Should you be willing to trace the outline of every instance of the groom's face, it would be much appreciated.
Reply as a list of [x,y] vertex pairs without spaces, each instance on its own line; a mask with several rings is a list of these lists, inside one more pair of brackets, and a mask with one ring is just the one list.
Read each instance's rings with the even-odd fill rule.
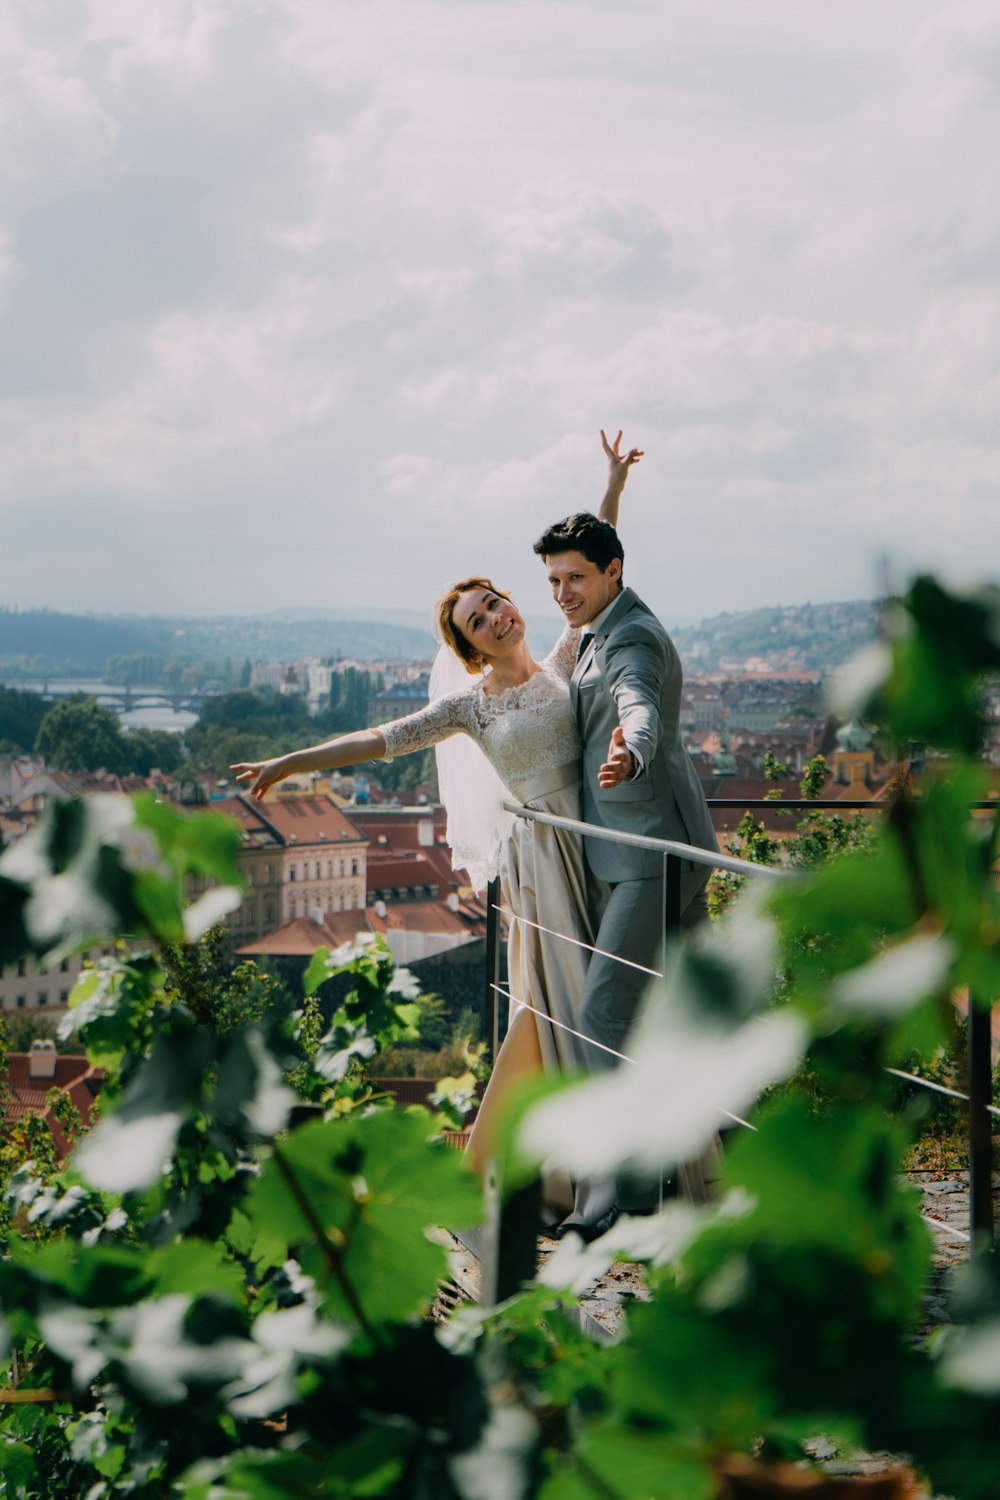
[[621,586],[621,560],[613,559],[606,570],[602,570],[577,550],[547,555],[544,560],[553,597],[570,624],[579,627],[586,625],[598,615],[618,596]]

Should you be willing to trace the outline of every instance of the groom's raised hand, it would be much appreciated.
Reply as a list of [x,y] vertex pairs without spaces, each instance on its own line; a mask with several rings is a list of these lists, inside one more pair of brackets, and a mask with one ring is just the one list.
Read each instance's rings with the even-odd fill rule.
[[607,760],[598,770],[598,784],[603,789],[610,789],[634,777],[637,767],[635,759],[625,743],[622,727],[618,726],[613,731],[609,747]]

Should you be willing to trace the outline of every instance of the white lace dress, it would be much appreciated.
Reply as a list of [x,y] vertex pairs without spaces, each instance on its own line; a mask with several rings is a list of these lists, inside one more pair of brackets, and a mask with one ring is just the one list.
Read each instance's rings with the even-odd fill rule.
[[[580,742],[567,688],[577,657],[579,632],[568,628],[529,683],[490,696],[479,681],[466,690],[439,699],[420,712],[378,727],[385,739],[387,758],[429,747],[457,733],[466,733],[479,745],[514,798],[532,809],[570,818],[580,818]],[[588,960],[587,949],[576,944],[593,944],[593,929],[588,907],[586,869],[579,836],[518,817],[507,837],[499,872],[513,917],[508,952],[511,993],[544,1015],[578,1031],[580,1001]],[[542,1065],[548,1070],[588,1071],[590,1046],[564,1030],[522,1010],[514,1019],[498,1058],[477,1126],[477,1131],[517,1067],[512,1060],[533,1018]],[[573,1219],[586,1221],[598,1217],[607,1206],[605,1185],[577,1184]]]

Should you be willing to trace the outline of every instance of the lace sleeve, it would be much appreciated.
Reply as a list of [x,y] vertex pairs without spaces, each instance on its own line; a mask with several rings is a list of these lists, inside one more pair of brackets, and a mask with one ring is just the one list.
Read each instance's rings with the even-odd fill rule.
[[556,644],[545,660],[545,664],[551,668],[554,673],[567,681],[572,677],[578,656],[581,633],[579,629],[567,624]]
[[389,761],[398,756],[427,748],[460,732],[471,733],[473,724],[470,692],[466,691],[441,698],[415,713],[388,723],[375,726],[385,739],[386,749],[385,760]]

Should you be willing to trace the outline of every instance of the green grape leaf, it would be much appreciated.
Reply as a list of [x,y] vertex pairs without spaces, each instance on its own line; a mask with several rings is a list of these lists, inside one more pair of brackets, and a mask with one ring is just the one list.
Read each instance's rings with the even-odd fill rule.
[[[11,1238],[8,1249],[11,1264],[22,1275],[17,1302],[35,1301],[53,1289],[85,1307],[110,1307],[132,1303],[148,1291],[150,1274],[144,1252],[138,1248],[112,1244],[84,1245],[67,1237],[41,1242]],[[10,1268],[0,1265],[0,1288]]]
[[906,1320],[916,1314],[927,1271],[932,1241],[920,1218],[918,1194],[898,1180],[907,1142],[904,1126],[887,1118],[877,1103],[855,1103],[853,1108],[816,1112],[801,1097],[789,1096],[767,1104],[757,1116],[758,1131],[740,1133],[723,1157],[723,1182],[752,1196],[755,1208],[740,1222],[742,1236],[790,1248],[835,1246],[838,1254],[861,1268],[875,1306],[886,1316]]
[[259,1028],[252,1027],[235,1032],[224,1040],[217,1066],[217,1082],[210,1106],[212,1116],[226,1130],[235,1131],[245,1139],[270,1139],[283,1128],[297,1097],[285,1082],[281,1067],[269,1049],[264,1034]]
[[763,1085],[785,1077],[800,1059],[806,1037],[803,1022],[790,1008],[757,1016],[742,1025],[728,1030],[692,1025],[672,1005],[666,982],[654,982],[629,1043],[633,1061],[534,1106],[522,1125],[519,1144],[539,1161],[551,1159],[578,1176],[609,1175],[623,1168],[646,1173],[695,1159],[708,1147],[729,1114],[741,1116],[752,1107]]
[[[326,1288],[329,1306],[339,1316],[362,1317],[371,1324],[410,1317],[426,1306],[447,1266],[442,1249],[425,1236],[430,1225],[471,1225],[481,1219],[481,1191],[459,1152],[428,1139],[429,1123],[425,1116],[389,1110],[301,1126],[263,1167],[260,1178],[251,1190],[246,1210],[251,1221],[271,1243],[296,1254],[305,1269]],[[317,1227],[328,1240],[325,1248],[318,1240]]]
[[718,1493],[717,1481],[708,1463],[685,1454],[681,1445],[660,1433],[632,1429],[623,1424],[605,1420],[584,1431],[571,1456],[557,1461],[539,1493],[539,1500],[627,1500],[712,1500]]
[[189,1238],[146,1253],[144,1265],[156,1295],[164,1295],[178,1292],[196,1296],[210,1294],[220,1295],[235,1306],[242,1306],[246,1296],[245,1278],[241,1267],[226,1255],[222,1248],[205,1240]]
[[113,1113],[104,1116],[93,1131],[82,1140],[74,1155],[74,1167],[95,1186],[108,1191],[126,1192],[149,1187],[160,1178],[164,1161],[172,1152],[181,1125],[199,1098],[203,1073],[212,1057],[212,1040],[207,1032],[187,1028],[183,1033],[158,1035],[151,1053],[132,1080]]

